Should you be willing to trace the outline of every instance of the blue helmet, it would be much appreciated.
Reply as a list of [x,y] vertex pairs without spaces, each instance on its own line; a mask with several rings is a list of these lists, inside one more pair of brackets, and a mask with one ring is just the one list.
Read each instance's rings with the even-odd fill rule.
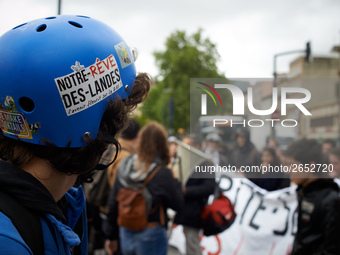
[[121,36],[111,28],[100,21],[84,16],[61,15],[28,22],[14,28],[0,37],[0,126],[3,135],[26,142],[36,144],[42,144],[42,137],[60,147],[67,147],[71,141],[70,147],[81,147],[86,145],[82,138],[86,135],[96,139],[102,116],[110,100],[128,97],[136,76],[134,56]]

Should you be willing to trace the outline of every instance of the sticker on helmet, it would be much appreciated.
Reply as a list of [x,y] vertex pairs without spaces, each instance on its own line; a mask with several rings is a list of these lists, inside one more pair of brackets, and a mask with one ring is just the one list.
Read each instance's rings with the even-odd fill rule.
[[10,96],[6,96],[4,104],[5,104],[7,110],[11,112],[15,112],[16,114],[17,110],[16,105],[15,106],[14,98]]
[[39,134],[38,129],[42,128],[41,127],[41,126],[40,122],[35,122],[37,123],[29,124],[29,128],[30,130],[32,135],[37,134]]
[[131,56],[128,50],[128,48],[124,41],[123,41],[118,44],[114,46],[117,53],[119,57],[120,63],[122,68],[124,68],[132,64],[132,61]]
[[64,76],[60,77],[54,79],[60,94],[67,116],[69,116],[80,112],[98,103],[111,95],[120,88],[122,87],[121,77],[115,57],[112,54],[103,60],[97,58],[94,64],[85,68],[85,66],[80,64],[77,60],[71,68],[74,72]]
[[19,138],[26,139],[32,139],[32,135],[30,131],[29,125],[28,125],[26,120],[24,114],[20,113],[17,112],[17,109],[14,100],[14,98],[10,96],[6,96],[4,103],[4,107],[0,102],[0,127],[4,134],[7,134],[15,136]]

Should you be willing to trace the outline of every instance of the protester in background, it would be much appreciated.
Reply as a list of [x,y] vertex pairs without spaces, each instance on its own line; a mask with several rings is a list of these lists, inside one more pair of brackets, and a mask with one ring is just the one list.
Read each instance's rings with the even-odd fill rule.
[[250,180],[260,187],[269,191],[281,189],[290,186],[289,176],[286,176],[284,172],[280,171],[276,171],[275,168],[280,169],[281,164],[278,158],[274,149],[267,147],[262,150],[261,164],[263,172],[258,175],[259,178],[253,178]]
[[[137,136],[140,128],[139,124],[135,119],[131,119],[126,129],[118,135],[118,141],[120,144],[119,153],[114,163],[110,165],[105,169],[97,172],[93,177],[93,182],[84,184],[84,191],[87,203],[87,212],[89,224],[89,254],[93,254],[98,250],[104,250],[105,236],[102,232],[102,220],[108,212],[107,202],[108,200],[109,192],[113,185],[117,170],[122,160],[130,154],[134,153],[137,142]],[[104,153],[99,164],[109,165],[108,164],[113,161],[116,154],[116,148],[114,145],[110,145],[108,149]]]
[[[168,220],[166,213],[167,207],[177,211],[182,208],[184,201],[181,191],[181,184],[173,178],[171,171],[167,168],[170,158],[166,132],[163,126],[155,122],[152,122],[143,127],[139,135],[139,144],[137,148],[137,154],[132,155],[124,159],[118,170],[115,182],[109,198],[109,212],[107,221],[103,223],[103,228],[109,240],[106,241],[106,249],[109,255],[113,254],[116,250],[118,245],[117,241],[119,234],[122,253],[128,255],[138,254],[143,255],[166,255],[168,244],[166,228]],[[128,187],[134,189],[141,189],[145,180],[160,164],[161,167],[151,180],[147,184],[143,194],[145,198],[149,198],[151,204],[151,208],[156,208],[156,210],[151,210],[148,216],[149,227],[139,231],[135,231],[121,226],[118,228],[117,220],[118,216],[118,203],[116,197],[120,190],[124,187]]]
[[279,160],[282,158],[282,152],[280,148],[280,146],[278,140],[274,137],[270,137],[267,143],[267,144],[266,148],[267,147],[271,148],[275,150],[276,156]]
[[173,161],[174,157],[175,158],[178,145],[177,142],[177,138],[174,136],[170,136],[168,139],[169,150],[170,156],[170,161]]
[[168,139],[169,148],[170,158],[170,162],[168,166],[168,167],[172,172],[175,178],[180,180],[182,176],[181,161],[180,163],[181,159],[177,154],[177,150],[178,146],[177,139],[175,136],[170,136]]
[[138,122],[136,120],[132,119],[131,119],[127,128],[119,135],[118,140],[121,146],[119,150],[119,153],[115,162],[111,165],[108,168],[107,175],[108,173],[108,180],[111,188],[112,188],[115,180],[116,174],[116,173],[121,162],[124,158],[136,152],[137,144],[138,134],[140,130],[140,126]]
[[[209,196],[214,193],[215,185],[215,175],[208,172],[205,173],[201,172],[195,172],[193,171],[187,181],[183,187],[184,203],[184,208],[177,214],[175,218],[174,223],[183,225],[183,231],[185,235],[186,239],[186,255],[197,255],[202,254],[201,250],[199,237],[201,225],[201,213],[204,207],[207,202]],[[192,137],[183,138],[183,142],[197,149],[200,149],[200,145],[193,135]],[[211,166],[212,162],[206,161],[200,164],[203,166]]]
[[[239,128],[236,132],[236,144],[233,150],[232,151],[230,158],[230,165],[236,167],[236,169],[240,169],[243,166],[259,166],[261,163],[261,157],[259,153],[256,149],[254,145],[250,140],[250,134],[248,130],[244,128]],[[251,178],[253,174],[251,173],[245,176]]]
[[[98,165],[103,153],[111,143],[118,144],[114,138],[126,125],[131,111],[146,97],[150,87],[150,78],[145,74],[140,74],[136,77],[135,67],[132,56],[123,39],[113,30],[103,23],[87,17],[79,16],[63,15],[56,17],[41,19],[25,23],[9,31],[0,38],[0,100],[6,107],[1,104],[0,115],[8,117],[5,125],[1,125],[0,144],[0,181],[1,205],[6,205],[0,209],[0,254],[18,254],[22,255],[43,254],[87,254],[87,230],[85,206],[85,199],[81,183],[90,179],[93,170],[105,167]],[[93,79],[90,68],[98,65],[102,67],[102,74],[114,79],[116,91],[105,90],[107,97],[103,100],[98,100],[103,94],[96,98],[87,97],[85,89],[95,88],[100,76]],[[129,66],[121,66],[120,55],[114,45],[124,47],[131,62]],[[16,222],[21,219],[32,226],[23,229],[24,225]],[[7,109],[6,103],[10,98],[12,103]],[[15,218],[14,213],[19,213],[21,217]],[[15,210],[5,212],[10,207]]]
[[275,149],[279,148],[279,145],[277,139],[273,137],[271,137],[268,139],[267,146],[267,147]]
[[321,171],[310,172],[314,164],[323,164],[324,162],[321,145],[314,140],[302,139],[291,144],[287,149],[285,155],[288,164],[292,166],[303,167],[305,171],[295,171],[290,173],[291,180],[298,185],[297,191],[298,199],[298,221],[297,230],[292,251],[292,255],[320,254],[340,254],[340,243],[338,239],[340,232],[340,206],[339,189],[338,185],[334,183],[332,179],[326,179],[328,174]]
[[322,153],[326,155],[327,153],[328,155],[328,152],[336,147],[336,144],[334,140],[332,139],[324,139],[322,142]]
[[331,150],[330,150],[328,154],[329,165],[330,164],[331,164],[333,168],[333,169],[329,171],[329,176],[332,178],[339,178],[340,176],[340,148],[335,148]]
[[208,134],[205,140],[205,152],[211,159],[215,166],[217,165],[221,166],[225,166],[228,164],[228,160],[227,155],[222,154],[220,150],[221,149],[221,145],[223,142],[222,138],[216,133],[211,133],[209,134]]
[[190,135],[192,136],[185,136],[182,140],[183,143],[193,147],[199,150],[201,150],[201,145],[198,139],[197,140],[195,135]]

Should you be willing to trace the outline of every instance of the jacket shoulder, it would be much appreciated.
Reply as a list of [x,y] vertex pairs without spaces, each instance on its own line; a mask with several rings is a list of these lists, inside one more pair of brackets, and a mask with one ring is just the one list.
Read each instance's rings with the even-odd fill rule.
[[318,198],[320,198],[320,201],[323,206],[326,206],[327,204],[331,204],[335,205],[340,206],[340,201],[339,192],[336,190],[330,188],[330,189],[323,190],[323,192],[321,192],[318,194]]
[[170,175],[172,176],[172,172],[169,168],[165,166],[161,166],[161,167],[158,172],[157,174],[163,175],[167,175],[165,176]]
[[0,213],[0,227],[1,225],[0,232],[0,254],[13,255],[19,254],[26,255],[33,255],[32,251],[30,249],[26,244],[15,227],[10,219],[5,215],[1,212]]
[[163,190],[165,192],[170,192],[175,190],[180,189],[180,184],[178,180],[174,178],[173,174],[171,170],[165,166],[162,166],[149,182],[147,186],[150,191],[151,192],[155,191],[160,192]]

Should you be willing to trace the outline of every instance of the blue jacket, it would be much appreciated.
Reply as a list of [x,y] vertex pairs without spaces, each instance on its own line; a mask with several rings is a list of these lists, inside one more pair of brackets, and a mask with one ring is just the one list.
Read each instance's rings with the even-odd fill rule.
[[[66,214],[68,216],[63,219],[59,219],[58,214],[51,209],[48,208],[54,203],[45,198],[46,201],[40,201],[36,203],[40,210],[40,215],[45,215],[40,218],[44,240],[45,255],[71,255],[72,248],[76,245],[81,245],[81,250],[83,255],[87,255],[87,222],[86,215],[85,198],[82,187],[72,188],[66,193],[64,200],[67,201]],[[9,218],[0,211],[0,254],[13,255],[33,255],[32,251],[30,250]],[[0,163],[0,187],[7,191],[6,186],[11,178],[3,179],[5,175],[3,166],[9,164],[2,161]],[[80,237],[72,230],[81,216],[82,216],[83,226],[82,236]],[[34,183],[34,188],[31,184],[32,193],[39,192],[44,192],[43,187],[39,187],[38,191],[34,190],[37,185],[34,180],[32,180],[28,177],[29,181],[26,180],[21,182],[21,187],[27,186],[26,183]],[[16,187],[16,189],[12,188],[13,192],[19,189],[17,181],[20,176],[15,176],[16,180],[11,187]],[[31,200],[32,207],[34,207],[34,202],[32,198]],[[18,168],[14,169],[14,170],[22,174]],[[13,193],[12,196],[21,197],[17,194]],[[27,197],[30,197],[31,193],[27,193]],[[21,203],[25,204],[24,199]],[[42,212],[46,209],[46,213]],[[58,207],[55,202],[56,208]]]
[[[67,225],[58,220],[52,214],[47,214],[43,217],[40,218],[41,222],[44,239],[45,255],[57,255],[71,254],[70,249],[81,243],[82,250],[82,254],[86,255],[87,249],[87,239],[86,223],[85,201],[82,188],[73,188],[65,195],[69,203]],[[0,253],[8,255],[34,255],[30,249],[26,244],[14,226],[9,218],[0,212]],[[83,222],[83,231],[82,242],[77,234],[72,231],[82,212]],[[51,231],[54,231],[56,239],[55,241]]]

